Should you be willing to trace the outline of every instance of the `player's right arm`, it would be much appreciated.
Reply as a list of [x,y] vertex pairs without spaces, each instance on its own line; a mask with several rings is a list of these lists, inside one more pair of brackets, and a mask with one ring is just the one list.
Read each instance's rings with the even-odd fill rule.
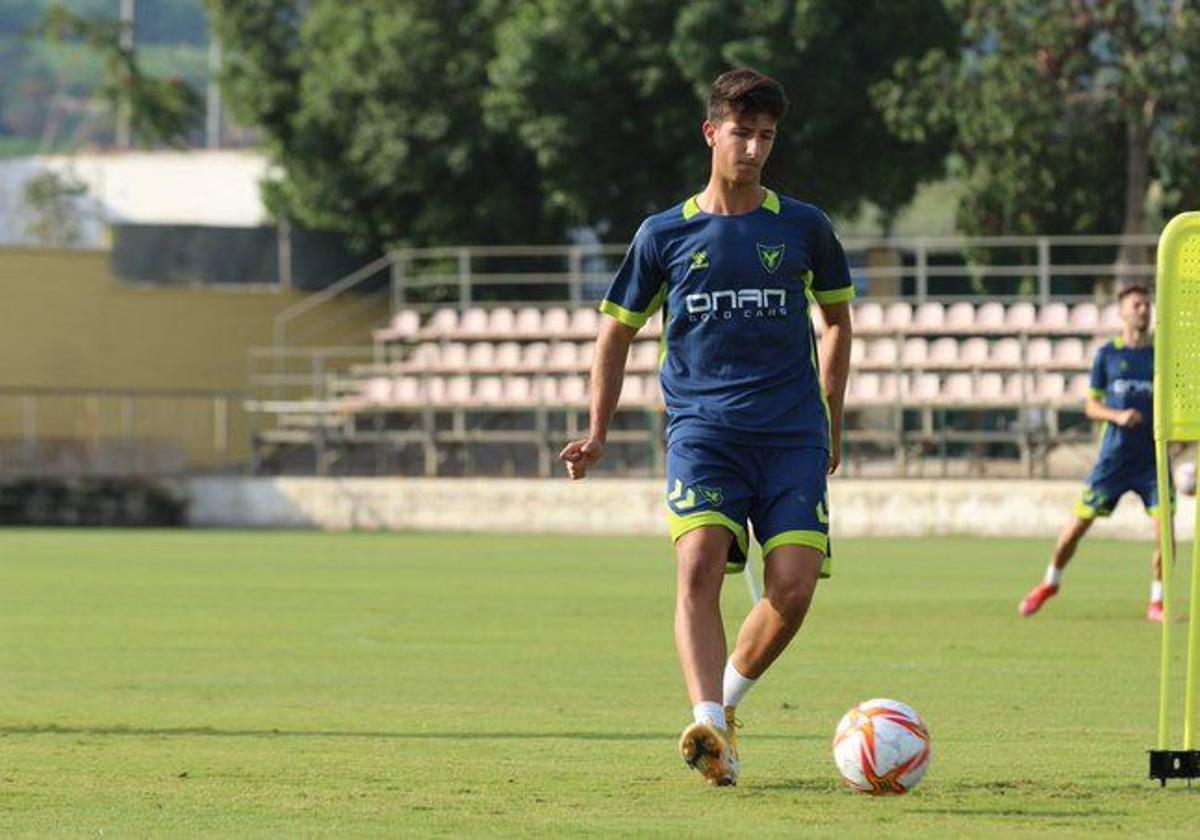
[[1092,365],[1089,380],[1089,391],[1085,403],[1085,414],[1090,420],[1110,423],[1119,427],[1132,428],[1140,424],[1143,418],[1140,412],[1132,408],[1121,410],[1110,408],[1103,401],[1107,385],[1107,367],[1105,358],[1109,345],[1105,345],[1097,352]]
[[587,437],[567,444],[560,454],[560,459],[565,463],[569,477],[573,480],[584,478],[588,468],[602,457],[608,430],[619,399],[630,346],[637,330],[614,319],[607,319],[601,328],[597,339],[591,371],[590,427]]

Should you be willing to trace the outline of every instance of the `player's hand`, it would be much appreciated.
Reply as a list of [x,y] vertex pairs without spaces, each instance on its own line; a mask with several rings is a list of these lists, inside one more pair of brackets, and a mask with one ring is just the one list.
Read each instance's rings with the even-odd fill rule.
[[827,471],[827,475],[833,475],[839,467],[841,459],[841,431],[840,428],[833,431],[831,435],[831,445],[828,462]]
[[602,457],[604,445],[601,441],[591,438],[569,442],[560,453],[559,458],[565,463],[569,477],[574,481],[585,477],[587,469]]
[[1141,424],[1143,420],[1142,414],[1135,409],[1130,408],[1119,412],[1116,419],[1116,424],[1123,428],[1133,428]]

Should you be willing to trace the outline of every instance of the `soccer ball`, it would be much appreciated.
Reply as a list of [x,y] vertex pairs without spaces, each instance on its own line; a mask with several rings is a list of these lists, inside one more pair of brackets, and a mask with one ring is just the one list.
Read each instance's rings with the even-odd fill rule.
[[1187,496],[1191,496],[1195,495],[1197,487],[1197,468],[1195,463],[1191,462],[1182,462],[1176,468],[1174,472],[1174,478],[1176,487],[1180,493]]
[[931,759],[931,745],[928,731],[918,714],[907,705],[891,699],[873,699],[861,703],[848,711],[838,724],[833,741],[833,755],[838,771],[853,790],[874,795],[900,795],[912,790],[924,777]]

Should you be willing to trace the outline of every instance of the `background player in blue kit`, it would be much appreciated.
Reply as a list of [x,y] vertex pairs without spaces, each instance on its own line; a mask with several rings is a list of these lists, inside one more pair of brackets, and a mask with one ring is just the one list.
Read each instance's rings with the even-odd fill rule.
[[[795,635],[807,612],[818,578],[829,574],[827,475],[838,468],[843,400],[851,346],[849,302],[854,296],[844,254],[827,217],[818,209],[763,188],[760,177],[788,102],[779,83],[745,68],[723,74],[713,84],[702,135],[712,151],[710,180],[702,192],[643,221],[600,309],[610,316],[599,333],[591,377],[591,424],[587,438],[569,443],[560,454],[572,479],[579,479],[601,457],[610,420],[617,404],[628,351],[636,332],[660,306],[664,311],[661,381],[668,417],[666,502],[677,558],[676,645],[695,719],[679,740],[683,759],[714,785],[735,785],[739,769],[732,717],[734,708]],[[740,570],[746,561],[749,524],[763,547],[765,595],[745,619],[730,657],[718,605],[724,572]],[[827,328],[818,347],[810,316],[810,301],[819,304]]]
[[[1018,612],[1025,617],[1035,614],[1061,587],[1062,572],[1074,554],[1078,544],[1097,517],[1110,516],[1121,496],[1130,491],[1137,493],[1150,517],[1156,517],[1159,509],[1153,429],[1153,343],[1149,332],[1151,308],[1148,290],[1139,283],[1124,284],[1119,294],[1119,310],[1123,325],[1121,335],[1098,350],[1092,366],[1089,393],[1084,410],[1090,419],[1103,422],[1099,454],[1073,518],[1062,529],[1044,580],[1021,601]],[[1162,622],[1162,560],[1156,544],[1152,559],[1153,579],[1147,619]]]

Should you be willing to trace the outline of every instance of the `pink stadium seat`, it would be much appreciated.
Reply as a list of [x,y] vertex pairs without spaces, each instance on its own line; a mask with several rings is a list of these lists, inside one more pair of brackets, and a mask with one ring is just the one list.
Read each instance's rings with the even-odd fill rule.
[[430,376],[425,383],[425,391],[429,404],[437,406],[444,405],[446,401],[447,384],[445,378],[438,376]]
[[1120,318],[1118,304],[1114,302],[1106,305],[1102,310],[1100,314],[1100,325],[1105,331],[1116,332],[1122,328],[1122,324]]
[[597,334],[599,313],[597,309],[590,307],[583,307],[575,309],[571,312],[568,330],[571,335],[580,338],[592,338]]
[[1067,306],[1059,301],[1045,304],[1041,309],[1038,325],[1041,329],[1049,331],[1060,331],[1068,328],[1069,318],[1069,312]]
[[458,331],[459,317],[456,310],[448,308],[435,310],[426,326],[424,333],[432,337],[445,337],[453,335]]
[[555,407],[562,404],[559,386],[559,379],[547,376],[538,376],[532,380],[532,398],[539,404]]
[[1090,302],[1076,303],[1070,310],[1069,324],[1072,329],[1083,331],[1091,331],[1099,328],[1099,313],[1097,305]]
[[1054,360],[1056,364],[1063,366],[1077,366],[1085,364],[1084,345],[1081,339],[1072,337],[1058,339],[1055,343],[1054,352]]
[[479,308],[470,308],[462,316],[459,325],[459,332],[465,336],[473,336],[486,334],[488,330],[488,314],[487,310]]
[[869,332],[881,329],[884,325],[884,312],[882,306],[876,302],[864,302],[854,306],[852,316],[854,329],[858,331]]
[[523,307],[516,313],[514,327],[514,338],[533,338],[540,335],[542,328],[542,313],[535,307]]
[[505,379],[503,391],[503,404],[515,407],[524,407],[536,403],[532,381],[526,376],[510,376]]
[[1023,301],[1011,305],[1006,313],[1005,324],[1008,329],[1022,332],[1032,329],[1037,323],[1037,313],[1033,303]]
[[902,381],[903,393],[907,400],[918,403],[924,403],[936,401],[940,392],[940,381],[938,375],[931,373],[918,373],[905,376]]
[[1037,381],[1036,396],[1039,402],[1056,403],[1062,401],[1066,388],[1065,377],[1060,372],[1041,373]]
[[867,356],[869,363],[876,365],[894,365],[897,360],[897,344],[895,339],[887,337],[874,339],[868,343]]
[[1002,304],[995,301],[987,301],[980,306],[976,316],[977,328],[981,331],[987,331],[994,332],[1003,330],[1005,325],[1005,312]]
[[980,402],[996,404],[1005,401],[1004,379],[1000,373],[988,372],[980,375],[976,386],[975,397]]
[[945,309],[943,304],[939,302],[925,302],[918,306],[913,317],[913,326],[918,329],[925,330],[939,330],[944,328],[945,322]]
[[959,358],[962,363],[977,366],[987,364],[990,353],[989,343],[987,339],[979,336],[974,336],[964,340],[959,346]]
[[625,377],[619,399],[619,405],[626,407],[640,406],[643,401],[643,377],[635,375]]
[[368,404],[376,405],[391,404],[393,394],[393,380],[386,377],[375,377],[367,380],[363,385],[362,394]]
[[548,368],[561,371],[574,371],[578,365],[578,355],[577,346],[574,342],[566,341],[556,341],[551,345],[546,364]]
[[487,376],[476,380],[473,396],[473,401],[480,404],[491,406],[502,404],[504,400],[504,390],[503,380],[496,376]]
[[468,369],[474,371],[486,371],[494,368],[495,348],[491,342],[479,341],[469,345],[467,361]]
[[941,399],[952,404],[968,404],[974,400],[974,384],[972,375],[968,373],[953,373],[945,379],[941,393]]
[[990,359],[992,366],[1003,367],[1020,367],[1022,362],[1022,350],[1020,341],[1015,338],[1007,337],[999,340],[992,346]]
[[472,402],[472,383],[470,377],[463,375],[453,375],[446,380],[446,385],[445,402],[452,405],[465,405]]
[[889,304],[886,311],[885,322],[884,326],[888,329],[895,330],[903,330],[911,326],[913,319],[913,312],[910,304],[903,301],[899,301]]
[[1036,382],[1033,376],[1029,374],[1010,374],[1005,377],[1005,394],[1007,399],[1014,403],[1028,402],[1035,400],[1036,390]]
[[595,341],[587,341],[577,344],[577,364],[580,369],[590,369],[593,360],[595,349]]
[[929,342],[923,337],[909,337],[904,340],[901,355],[902,362],[906,366],[921,366],[927,361],[929,353]]
[[1052,359],[1052,344],[1050,339],[1045,337],[1034,337],[1029,340],[1027,347],[1027,363],[1033,367],[1042,367],[1048,365]]
[[450,371],[466,369],[468,361],[468,352],[467,345],[461,342],[448,342],[442,346],[439,364],[440,369]]
[[543,314],[541,326],[542,332],[551,337],[561,337],[567,334],[569,326],[569,315],[566,309],[557,307],[546,310]]
[[397,404],[408,406],[418,405],[424,402],[424,390],[420,379],[413,376],[401,376],[394,381],[392,400]]
[[634,343],[630,356],[630,367],[635,370],[642,371],[657,371],[660,348],[658,342],[646,341],[639,341]]
[[376,341],[396,341],[409,339],[417,334],[420,324],[419,314],[415,310],[407,309],[402,309],[394,313],[388,325],[382,329],[374,331],[373,336]]
[[533,342],[523,346],[519,368],[526,371],[539,371],[545,368],[548,356],[549,346],[546,342]]
[[975,329],[976,315],[975,308],[972,303],[959,301],[950,305],[946,312],[946,328],[950,330],[965,332]]
[[851,365],[855,366],[864,361],[866,354],[866,344],[865,340],[858,336],[853,336],[851,344]]
[[559,402],[564,405],[577,406],[586,405],[588,400],[587,387],[583,376],[573,374],[561,378],[559,382]]
[[492,310],[489,316],[487,329],[492,335],[505,337],[511,336],[515,330],[515,323],[516,317],[514,311],[508,307],[499,307]]
[[876,373],[859,371],[852,368],[847,384],[846,401],[851,404],[867,404],[877,399],[880,375]]
[[929,364],[935,366],[954,366],[959,360],[959,344],[954,338],[942,337],[932,341],[929,348]]
[[401,364],[403,368],[415,371],[424,371],[437,368],[440,362],[441,354],[440,345],[435,342],[423,342],[416,345],[408,359]]
[[497,369],[503,371],[512,371],[518,369],[521,363],[521,345],[513,341],[507,341],[498,345],[495,353],[494,364]]
[[1084,402],[1090,390],[1089,374],[1077,373],[1069,376],[1066,396],[1072,402],[1076,402],[1080,403]]

